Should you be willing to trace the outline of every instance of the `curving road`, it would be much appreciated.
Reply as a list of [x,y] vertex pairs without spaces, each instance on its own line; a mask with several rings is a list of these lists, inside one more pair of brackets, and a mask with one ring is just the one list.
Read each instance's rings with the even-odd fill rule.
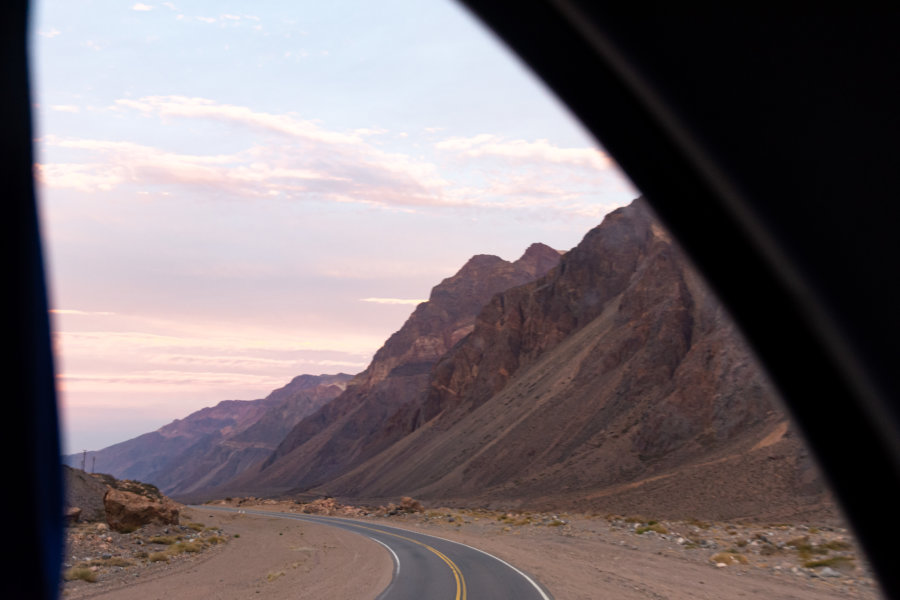
[[379,524],[343,518],[265,511],[243,510],[205,505],[197,508],[240,512],[312,522],[340,528],[366,536],[386,547],[391,554],[395,565],[393,577],[389,586],[378,596],[376,600],[420,600],[424,598],[431,600],[503,599],[518,600],[550,600],[551,596],[532,578],[515,567],[492,555],[473,547],[434,536]]

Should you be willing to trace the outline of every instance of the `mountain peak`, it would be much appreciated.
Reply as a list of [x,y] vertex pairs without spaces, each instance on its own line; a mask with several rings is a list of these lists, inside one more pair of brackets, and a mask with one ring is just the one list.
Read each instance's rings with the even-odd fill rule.
[[551,247],[542,243],[533,243],[528,247],[523,255],[513,264],[529,273],[535,277],[540,277],[556,266],[560,259],[562,253]]

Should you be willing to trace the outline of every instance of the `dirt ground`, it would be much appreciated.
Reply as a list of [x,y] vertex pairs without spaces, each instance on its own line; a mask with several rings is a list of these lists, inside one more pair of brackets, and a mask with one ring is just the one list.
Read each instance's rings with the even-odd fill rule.
[[[429,509],[415,514],[376,515],[340,506],[333,514],[398,526],[466,543],[490,552],[536,577],[559,600],[578,600],[599,598],[673,600],[701,599],[742,600],[750,598],[801,600],[851,598],[874,600],[881,594],[850,534],[838,527],[791,524],[743,524],[653,521],[644,518],[536,513],[505,513],[485,510]],[[374,542],[347,532],[309,523],[191,508],[188,517],[220,529],[227,542],[179,562],[140,565],[102,574],[97,584],[78,581],[66,583],[66,599],[247,598],[259,593],[268,598],[373,599],[388,584],[393,566],[387,552]],[[300,513],[305,507],[292,502],[243,502],[239,508]]]
[[[107,600],[196,600],[205,599],[228,600],[249,598],[343,600],[354,598],[373,598],[390,583],[393,567],[392,559],[379,544],[354,534],[319,525],[251,515],[187,509],[182,516],[188,520],[202,523],[207,527],[220,529],[227,541],[195,554],[183,553],[166,562],[135,561],[133,566],[99,568],[96,583],[77,580],[65,582],[62,598],[76,600],[91,598]],[[114,546],[108,553],[113,554],[118,550]]]

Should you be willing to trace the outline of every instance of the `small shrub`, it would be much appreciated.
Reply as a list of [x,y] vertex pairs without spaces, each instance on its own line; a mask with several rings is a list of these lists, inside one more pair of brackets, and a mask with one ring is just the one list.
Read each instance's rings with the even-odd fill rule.
[[846,556],[835,556],[824,559],[809,560],[804,563],[804,567],[808,568],[829,567],[839,568],[846,567],[853,567],[854,563],[853,558]]
[[644,523],[648,521],[644,517],[637,515],[633,515],[635,516],[631,516],[624,518],[624,522],[627,523]]
[[744,539],[740,540],[739,539],[736,543],[737,547],[742,548],[746,547],[748,545],[748,541]]
[[663,526],[657,522],[653,522],[645,526],[638,527],[636,530],[636,534],[642,534],[651,531],[661,534],[667,534],[668,530]]
[[169,555],[165,552],[156,552],[149,555],[148,559],[150,562],[154,562],[169,561]]
[[235,538],[240,538],[240,534],[237,534],[237,533],[232,536]]
[[66,581],[81,580],[91,583],[97,582],[97,574],[89,568],[83,567],[72,567],[64,572],[63,576]]
[[135,557],[141,559],[145,559],[148,557],[148,553],[145,551],[140,551],[134,554]]
[[693,519],[687,520],[688,524],[692,525],[701,529],[710,529],[710,524],[706,522],[699,520],[695,518],[691,518]]
[[729,552],[721,552],[712,556],[709,560],[715,563],[723,563],[727,565],[746,564],[748,563],[747,557],[739,553]]
[[171,554],[174,555],[185,553],[193,553],[200,552],[203,547],[202,543],[198,541],[191,542],[179,542],[170,546],[166,551]]
[[169,545],[176,543],[179,540],[173,536],[155,536],[148,539],[148,543],[154,544]]
[[558,519],[554,519],[548,523],[548,526],[554,527],[558,527],[564,525],[565,521]]
[[832,540],[823,544],[822,543],[822,547],[830,550],[839,551],[846,550],[850,550],[852,546],[849,542],[842,540]]
[[201,523],[195,522],[191,522],[186,525],[188,528],[198,532],[203,531],[205,527],[205,525]]

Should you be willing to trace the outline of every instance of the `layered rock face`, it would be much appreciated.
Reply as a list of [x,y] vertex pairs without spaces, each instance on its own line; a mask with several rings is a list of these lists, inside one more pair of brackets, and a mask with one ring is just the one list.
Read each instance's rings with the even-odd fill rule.
[[496,293],[533,280],[551,270],[560,260],[560,252],[542,244],[532,244],[518,261],[509,262],[495,256],[478,255],[469,260],[458,272],[433,288],[428,301],[419,305],[400,330],[393,334],[376,354],[368,368],[353,380],[344,394],[301,422],[286,436],[277,449],[261,466],[258,475],[251,469],[218,490],[223,493],[274,493],[297,487],[311,487],[341,474],[389,446],[407,433],[404,429],[392,427],[388,420],[405,404],[419,400],[428,383],[432,365],[473,330],[476,315]]
[[795,434],[788,426],[774,392],[721,307],[641,201],[611,213],[545,277],[496,295],[479,314],[472,332],[435,364],[422,400],[405,405],[388,421],[408,434],[346,475],[320,485],[314,492],[369,499],[409,495],[446,503],[622,511],[641,510],[659,516],[732,518],[737,516],[792,515],[834,511],[824,499],[824,488]]

